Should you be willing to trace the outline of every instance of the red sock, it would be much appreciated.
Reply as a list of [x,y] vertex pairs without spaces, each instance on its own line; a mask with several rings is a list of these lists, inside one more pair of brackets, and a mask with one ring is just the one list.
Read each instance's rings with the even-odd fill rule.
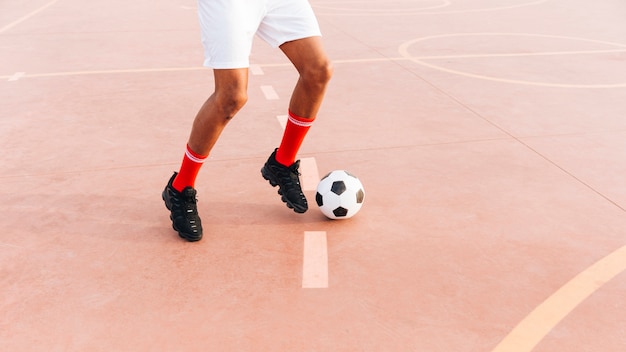
[[288,119],[281,143],[276,154],[276,161],[285,166],[290,166],[294,163],[298,151],[310,127],[315,119],[315,117],[310,118],[306,118],[298,116],[289,111]]
[[181,167],[179,172],[172,183],[173,188],[180,192],[187,187],[194,187],[196,178],[201,167],[205,160],[206,160],[207,156],[200,155],[192,151],[187,144],[185,155],[183,159]]

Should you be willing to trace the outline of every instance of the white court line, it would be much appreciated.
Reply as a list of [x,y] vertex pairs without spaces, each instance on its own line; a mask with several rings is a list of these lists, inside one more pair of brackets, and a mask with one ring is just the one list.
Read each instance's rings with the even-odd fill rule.
[[303,191],[315,191],[320,180],[319,174],[315,158],[312,157],[308,158],[301,158],[300,163],[301,181]]
[[16,26],[34,16],[40,12],[55,4],[58,0],[54,0],[35,10],[16,20],[8,24],[1,28],[0,29],[0,33],[2,33]]
[[304,236],[303,276],[302,281],[302,288],[328,288],[328,262],[327,239],[326,232],[322,231],[305,231]]
[[542,303],[514,328],[492,352],[529,352],[555,327],[581,303],[612,279],[626,270],[626,246],[623,247],[603,258],[575,277]]
[[279,97],[277,93],[272,86],[266,85],[260,87],[267,100],[277,100],[280,98]]
[[283,130],[286,128],[287,121],[288,119],[288,115],[279,115],[276,117]]
[[25,75],[25,72],[16,72],[15,74],[10,77],[9,77],[8,81],[16,81],[18,80]]
[[253,75],[264,75],[264,72],[261,66],[257,64],[253,64],[249,66],[250,73]]
[[621,88],[626,87],[626,83],[604,84],[583,84],[553,83],[537,81],[529,81],[503,78],[477,74],[451,69],[444,66],[424,62],[429,59],[442,59],[442,56],[420,57],[411,56],[409,48],[417,43],[426,41],[452,37],[467,37],[476,36],[480,37],[491,36],[535,37],[568,40],[574,40],[618,47],[620,49],[598,50],[558,51],[554,52],[533,53],[523,54],[514,53],[492,54],[459,55],[455,55],[458,59],[462,56],[469,57],[486,57],[490,58],[495,57],[540,56],[571,55],[594,54],[612,52],[622,52],[626,46],[625,44],[589,39],[564,36],[535,34],[527,33],[508,33],[479,32],[475,33],[456,33],[428,36],[411,40],[400,45],[398,50],[401,55],[417,64],[436,70],[452,74],[478,79],[514,84],[549,87],[564,88],[591,88],[595,89],[606,88]]
[[15,248],[21,249],[25,249],[26,247],[19,246],[6,243],[0,243],[0,246]]
[[[482,54],[464,54],[411,56],[405,49],[399,48],[403,57],[386,57],[372,58],[350,59],[341,59],[333,60],[333,64],[353,64],[382,62],[419,61],[418,63],[422,65],[421,61],[450,59],[475,58],[510,57],[543,56],[572,55],[600,54],[607,53],[619,53],[626,52],[626,49],[589,50],[579,51],[565,51],[534,53],[506,53],[496,54],[492,53]],[[64,77],[71,76],[107,74],[134,73],[150,73],[171,72],[198,71],[207,70],[207,67],[192,67],[150,68],[99,70],[77,71],[54,72],[27,74],[23,76],[27,78]],[[291,66],[291,63],[269,63],[265,64],[255,64],[254,70],[263,70],[263,68],[270,68]],[[599,43],[625,47],[624,44],[596,41],[592,41]],[[0,79],[8,79],[12,76],[0,76]],[[412,42],[403,44],[403,46],[412,45],[414,41],[410,41]]]

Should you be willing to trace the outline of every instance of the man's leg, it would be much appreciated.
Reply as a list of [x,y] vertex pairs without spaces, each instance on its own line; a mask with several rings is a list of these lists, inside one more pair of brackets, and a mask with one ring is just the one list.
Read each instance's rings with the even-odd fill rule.
[[201,107],[194,121],[181,167],[179,172],[174,174],[168,183],[162,195],[167,208],[171,211],[170,217],[174,228],[179,234],[179,236],[189,241],[199,241],[202,237],[202,227],[196,204],[196,191],[194,187],[195,180],[200,168],[228,122],[243,106],[247,100],[247,91],[248,73],[247,69],[231,69],[227,70],[214,70],[215,82],[215,91]]
[[317,115],[325,93],[327,85],[332,75],[332,67],[323,47],[321,37],[311,37],[286,43],[280,46],[281,49],[294,65],[300,75],[292,94],[289,106],[289,119],[282,140],[276,155],[277,161],[284,165],[289,166],[294,162],[298,151],[309,129]]
[[194,121],[188,143],[195,152],[206,155],[208,154],[218,139],[225,126],[244,105],[247,101],[248,69],[243,67],[242,69],[218,69],[214,70],[215,83],[215,91],[203,105],[197,115]]
[[181,191],[187,186],[194,187],[195,180],[203,161],[209,154],[229,120],[241,109],[247,100],[248,69],[242,69],[214,70],[215,84],[215,91],[202,106],[194,120],[182,166],[173,184],[174,188]]
[[330,61],[324,49],[321,37],[311,37],[285,43],[279,47],[285,54],[296,68],[300,75],[299,79],[293,92],[290,102],[289,108],[294,114],[304,117],[315,117],[319,111],[326,89],[327,85],[331,78],[333,69]]
[[268,180],[272,186],[279,186],[279,192],[283,201],[296,212],[303,213],[308,209],[308,203],[302,191],[299,179],[299,163],[295,161],[297,153],[308,131],[318,112],[323,99],[327,84],[332,74],[332,68],[329,60],[323,48],[320,37],[311,37],[286,43],[280,46],[282,50],[295,66],[300,75],[290,101],[288,121],[280,145],[275,152],[271,155],[261,171],[264,178]]

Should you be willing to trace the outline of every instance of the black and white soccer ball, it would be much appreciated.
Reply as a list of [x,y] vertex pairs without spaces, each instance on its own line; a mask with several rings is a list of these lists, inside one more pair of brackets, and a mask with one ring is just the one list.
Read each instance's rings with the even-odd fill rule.
[[364,200],[365,194],[363,186],[358,178],[344,170],[336,170],[329,173],[321,179],[317,187],[316,202],[323,214],[331,219],[345,219],[354,216],[361,208]]

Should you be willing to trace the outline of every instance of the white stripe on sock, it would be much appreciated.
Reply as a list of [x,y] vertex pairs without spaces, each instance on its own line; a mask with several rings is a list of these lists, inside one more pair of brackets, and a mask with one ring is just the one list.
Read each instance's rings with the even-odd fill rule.
[[201,164],[205,162],[206,158],[207,157],[199,158],[197,157],[192,154],[191,153],[189,150],[186,150],[186,154],[185,152],[187,158],[196,163],[197,163]]
[[307,121],[302,121],[295,118],[290,114],[289,115],[289,121],[294,124],[301,127],[308,127],[312,126],[313,122],[313,120],[312,119]]

